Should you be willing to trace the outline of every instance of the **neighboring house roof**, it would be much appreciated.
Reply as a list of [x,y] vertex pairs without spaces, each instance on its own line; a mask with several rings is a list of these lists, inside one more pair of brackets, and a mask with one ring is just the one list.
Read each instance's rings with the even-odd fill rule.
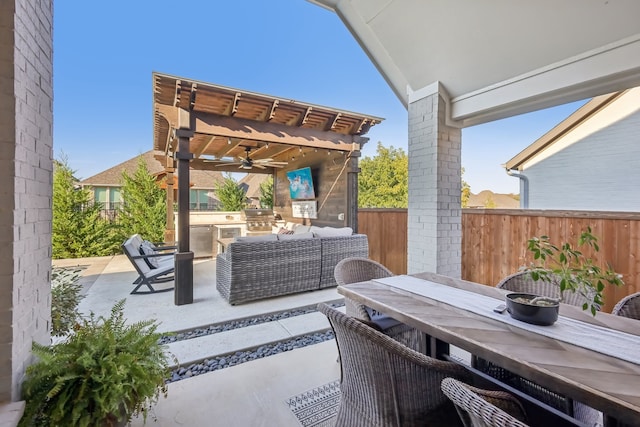
[[572,114],[507,162],[504,167],[508,170],[523,170],[523,167],[526,163],[557,142],[565,135],[584,123],[607,106],[629,91],[629,90],[598,96],[592,99]]
[[[154,157],[161,153],[157,151],[151,150],[132,158],[79,182],[83,186],[109,186],[118,187],[122,185],[121,181],[123,172],[133,176],[138,166],[138,161],[140,157],[144,160],[151,175],[160,175],[164,174],[165,170],[161,163]],[[216,182],[223,179],[222,173],[217,171],[193,170],[192,168],[189,179],[192,188],[210,189],[214,188]]]
[[260,185],[271,175],[265,174],[253,174],[249,173],[241,179],[238,183],[245,191],[247,198],[255,199],[259,199],[260,195]]
[[516,209],[520,208],[520,203],[516,195],[495,193],[489,190],[484,190],[477,194],[478,195],[471,193],[467,205],[468,208],[485,208],[508,209]]

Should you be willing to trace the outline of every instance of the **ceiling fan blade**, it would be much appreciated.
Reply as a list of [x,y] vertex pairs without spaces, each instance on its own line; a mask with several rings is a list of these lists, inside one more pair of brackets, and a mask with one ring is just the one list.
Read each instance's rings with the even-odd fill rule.
[[219,164],[214,165],[216,166],[216,167],[232,165],[237,165],[241,163],[233,162],[223,162]]
[[254,166],[261,169],[267,169],[265,168],[267,167],[262,164],[258,164],[254,162],[253,166]]

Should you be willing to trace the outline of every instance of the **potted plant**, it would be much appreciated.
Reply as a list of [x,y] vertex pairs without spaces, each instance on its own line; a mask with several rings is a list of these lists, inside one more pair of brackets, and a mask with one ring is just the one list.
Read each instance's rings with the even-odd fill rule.
[[23,397],[26,401],[26,409],[19,426],[112,426],[125,425],[134,414],[142,413],[145,421],[150,407],[157,402],[161,394],[166,397],[167,390],[165,381],[169,376],[168,360],[163,346],[159,344],[160,334],[156,332],[157,326],[156,320],[148,320],[126,326],[123,314],[124,299],[114,305],[109,318],[97,317],[93,314],[77,323],[72,334],[65,340],[49,346],[33,343],[33,353],[37,359],[36,363],[28,367],[23,385]]
[[[586,246],[596,253],[599,251],[598,238],[592,233],[591,226],[581,233],[575,248],[568,242],[558,246],[551,243],[548,236],[534,237],[528,241],[528,249],[533,255],[534,261],[523,269],[531,274],[532,279],[536,281],[556,282],[560,289],[560,294],[564,295],[565,291],[579,293],[584,299],[583,310],[590,310],[594,316],[603,303],[603,294],[606,284],[620,286],[624,284],[622,276],[614,271],[610,265],[603,269],[595,264],[593,260],[577,248]],[[561,300],[533,295],[525,304],[555,307],[557,320],[557,305]],[[521,294],[520,298],[525,298]]]

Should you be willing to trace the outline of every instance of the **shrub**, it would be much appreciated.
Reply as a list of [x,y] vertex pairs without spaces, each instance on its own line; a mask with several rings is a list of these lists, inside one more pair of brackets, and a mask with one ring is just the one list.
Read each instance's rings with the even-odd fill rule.
[[84,296],[80,294],[82,287],[78,282],[82,268],[59,268],[53,267],[51,277],[51,304],[52,336],[62,336],[68,334],[76,323],[80,316],[77,309],[78,305]]

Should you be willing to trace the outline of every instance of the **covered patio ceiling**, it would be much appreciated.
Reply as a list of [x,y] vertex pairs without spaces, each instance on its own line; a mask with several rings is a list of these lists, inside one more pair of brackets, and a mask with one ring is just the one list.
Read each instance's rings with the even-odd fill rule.
[[[159,159],[164,165],[166,158],[174,158],[177,148],[176,129],[187,129],[194,132],[189,142],[189,150],[193,155],[190,165],[193,169],[239,172],[249,172],[242,165],[221,163],[220,161],[246,158],[248,149],[252,161],[270,159],[274,161],[283,162],[300,151],[321,149],[347,152],[358,151],[368,139],[362,136],[373,126],[381,122],[382,118],[276,97],[153,72],[154,149],[165,153],[165,159]],[[272,173],[273,169],[268,162],[266,167],[253,167],[250,171],[254,173]]]
[[447,122],[458,127],[464,127],[621,90],[640,85],[640,2],[633,0],[549,0],[527,1],[496,0],[492,1],[457,0],[307,0],[335,12],[360,44],[405,106],[436,89],[447,95]]

